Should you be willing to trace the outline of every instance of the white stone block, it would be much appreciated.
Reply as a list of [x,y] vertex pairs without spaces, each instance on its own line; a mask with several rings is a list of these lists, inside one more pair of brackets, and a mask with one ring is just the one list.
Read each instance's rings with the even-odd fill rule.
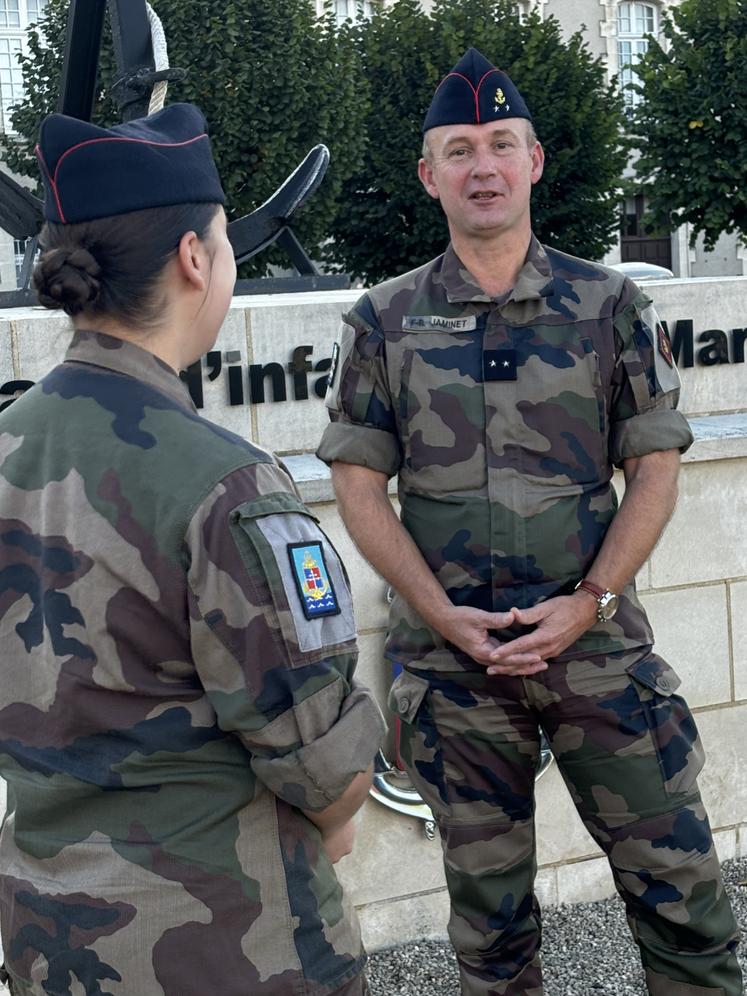
[[707,760],[705,768],[699,779],[699,783],[713,830],[747,823],[747,741],[744,732],[747,721],[747,703],[697,713],[696,720],[706,750]]
[[[703,415],[734,410],[743,405],[745,387],[744,380],[744,364],[720,364],[709,367],[702,366],[697,362],[692,368],[679,368],[682,383],[681,408],[687,415]],[[745,326],[743,317],[740,325],[717,325],[718,328],[726,332],[728,341],[732,338],[732,328]],[[697,343],[698,333],[706,330],[701,328],[695,330],[695,352],[709,344]]]
[[35,382],[43,378],[49,371],[62,362],[71,339],[73,330],[71,320],[61,312],[50,312],[40,309],[25,309],[23,318],[11,318],[16,338],[18,354],[19,376]]
[[540,868],[537,873],[535,881],[535,894],[541,906],[556,905],[560,902],[559,897],[558,889],[557,866],[551,866],[544,868]]
[[356,819],[356,841],[353,853],[335,865],[339,878],[356,906],[360,906],[442,888],[445,886],[440,839],[428,840],[425,835],[423,822],[407,815],[395,812],[369,797]]
[[[247,334],[245,314],[243,310],[232,308],[227,315],[213,349],[220,354],[221,364],[219,372],[208,365],[206,358],[202,357],[202,386],[204,405],[199,411],[202,416],[247,439],[256,441],[256,432],[253,426],[253,407],[249,403],[248,368],[250,354]],[[245,404],[231,406],[229,391],[229,367],[238,366],[241,371]],[[232,360],[232,354],[239,354],[239,360]],[[214,381],[209,379],[210,372],[216,374]]]
[[747,459],[684,464],[680,478],[680,494],[673,517],[651,558],[652,584],[654,589],[747,576],[747,543],[740,541],[739,527],[747,520]]
[[[12,326],[10,322],[3,319],[0,323],[0,386],[8,381],[16,379],[13,362]],[[0,398],[0,402],[8,399]]]
[[747,580],[730,584],[731,624],[735,688],[735,699],[740,700],[747,699]]
[[588,860],[580,861],[558,866],[557,870],[558,890],[558,899],[560,903],[572,903],[587,902],[605,899],[616,894],[613,877],[606,857],[599,857]]
[[[314,350],[307,358],[313,368],[331,357],[333,347],[339,336],[342,312],[350,302],[333,301],[310,307],[286,297],[284,302],[274,302],[266,306],[251,305],[249,317],[253,364],[281,363],[286,372],[287,398],[295,398],[294,380],[288,368],[295,347],[308,346]],[[318,384],[326,389],[326,371],[313,369],[305,377],[308,399],[277,403],[270,400],[254,405],[259,444],[279,452],[314,451],[328,422],[327,411],[314,386]],[[266,398],[271,397],[269,378],[265,386]]]
[[713,836],[715,848],[720,862],[736,859],[739,856],[737,831],[733,829],[715,832]]
[[727,620],[726,586],[721,584],[671,591],[645,593],[640,598],[652,624],[655,637],[655,651],[669,662],[683,681],[679,691],[693,707],[729,702],[731,698],[731,682]]
[[444,888],[434,892],[406,896],[393,900],[361,907],[357,910],[360,921],[364,946],[370,952],[400,944],[426,939],[443,941],[448,940],[447,927],[449,916],[449,896]]
[[672,280],[646,286],[646,290],[653,298],[660,317],[668,323],[670,333],[674,333],[677,320],[689,319],[693,321],[694,343],[696,361],[692,368],[679,367],[682,384],[680,407],[686,414],[704,414],[741,408],[744,404],[744,364],[723,364],[707,367],[697,361],[697,352],[705,345],[697,341],[699,335],[707,330],[720,329],[731,339],[733,329],[744,327],[744,305],[747,292],[747,279],[742,277],[702,280]]
[[597,856],[600,851],[581,821],[556,764],[554,762],[538,783],[536,793],[537,802],[536,823],[538,862],[540,866],[548,865],[588,856]]

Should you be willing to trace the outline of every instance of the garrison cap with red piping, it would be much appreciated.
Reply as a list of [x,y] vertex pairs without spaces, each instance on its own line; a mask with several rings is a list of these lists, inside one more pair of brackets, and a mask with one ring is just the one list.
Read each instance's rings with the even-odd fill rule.
[[51,114],[42,123],[36,153],[40,163],[45,186],[44,215],[49,222],[74,223],[150,208],[186,203],[226,203],[212,154],[205,118],[196,106],[185,103],[175,103],[152,115],[107,128],[60,114]]
[[476,48],[470,48],[439,85],[435,93],[423,125],[423,132],[442,125],[491,123],[505,118],[524,118],[531,121],[531,115],[520,93],[507,74],[493,65]]

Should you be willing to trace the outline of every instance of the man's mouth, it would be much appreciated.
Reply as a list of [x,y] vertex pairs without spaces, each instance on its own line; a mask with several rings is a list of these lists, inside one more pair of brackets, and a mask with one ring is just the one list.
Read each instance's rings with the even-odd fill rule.
[[470,199],[482,201],[489,201],[495,199],[500,195],[498,193],[491,191],[479,191],[470,195]]

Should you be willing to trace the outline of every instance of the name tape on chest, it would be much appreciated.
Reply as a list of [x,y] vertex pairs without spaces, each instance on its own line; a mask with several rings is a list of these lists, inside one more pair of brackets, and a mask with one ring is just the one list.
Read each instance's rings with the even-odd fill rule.
[[341,611],[334,588],[328,573],[321,543],[317,542],[307,543],[288,543],[287,548],[294,578],[305,616],[309,620],[332,615],[338,615]]
[[402,321],[402,329],[410,331],[445,331],[464,332],[477,330],[477,316],[460,317],[430,316],[420,316],[404,315]]

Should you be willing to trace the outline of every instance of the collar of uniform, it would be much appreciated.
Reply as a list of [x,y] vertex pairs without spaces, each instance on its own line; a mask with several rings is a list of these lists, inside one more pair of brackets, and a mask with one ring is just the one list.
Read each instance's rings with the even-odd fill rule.
[[65,357],[66,361],[98,366],[142,381],[162,392],[176,402],[197,411],[186,386],[171,367],[151,352],[132,343],[100,332],[76,330]]
[[508,301],[518,302],[540,300],[551,295],[553,290],[553,275],[550,261],[544,248],[532,234],[526,258]]
[[442,283],[446,291],[447,299],[450,303],[467,302],[481,302],[490,303],[492,299],[487,295],[477,283],[468,268],[463,264],[450,242],[444,255],[441,268]]
[[[550,262],[546,252],[534,235],[532,235],[526,258],[513,289],[502,303],[521,302],[541,299],[551,295],[553,287],[553,276]],[[450,243],[443,258],[442,269],[442,279],[450,303],[465,302],[479,302],[492,303],[493,299],[483,291],[470,272],[457,255]]]

